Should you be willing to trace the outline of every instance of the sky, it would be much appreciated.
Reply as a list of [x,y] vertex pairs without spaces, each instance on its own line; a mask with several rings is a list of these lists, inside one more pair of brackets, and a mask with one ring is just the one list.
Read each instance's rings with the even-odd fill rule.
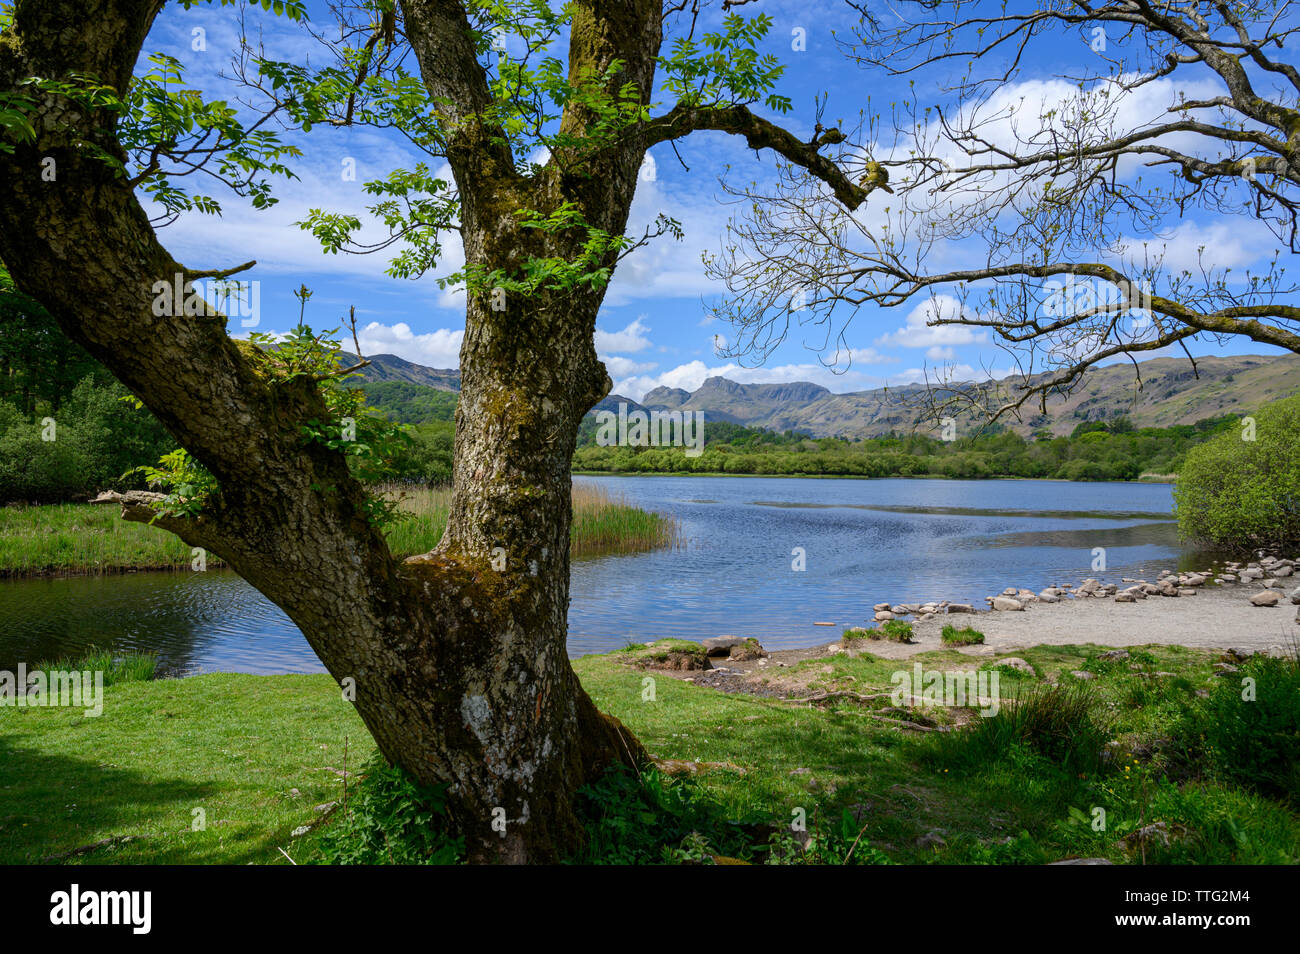
[[[896,309],[861,309],[845,328],[839,348],[820,328],[795,328],[763,362],[719,356],[719,348],[734,340],[734,328],[708,315],[726,289],[706,275],[701,255],[724,244],[728,217],[734,213],[718,177],[765,182],[773,175],[773,156],[754,154],[740,138],[707,131],[652,149],[633,203],[629,234],[639,235],[662,212],[679,220],[686,235],[680,243],[665,235],[623,261],[615,273],[597,323],[597,348],[614,381],[614,392],[637,400],[657,385],[693,389],[715,374],[742,382],[812,381],[838,393],[913,382],[944,365],[959,379],[1011,370],[1007,358],[981,329],[925,326],[933,304],[922,298]],[[304,317],[315,329],[337,327],[354,306],[364,353],[389,353],[435,368],[455,368],[464,326],[464,293],[440,290],[435,278],[459,268],[463,259],[454,234],[443,269],[413,281],[389,278],[385,253],[325,255],[312,235],[297,226],[312,207],[367,216],[362,183],[424,159],[396,134],[370,129],[316,128],[307,135],[290,129],[283,135],[305,151],[291,163],[299,178],[274,180],[275,206],[259,211],[237,196],[221,195],[221,216],[188,213],[159,233],[173,255],[191,269],[220,269],[254,258],[258,266],[239,277],[259,282],[257,325],[231,320],[231,334],[284,333],[297,323],[300,305],[292,292],[303,284],[313,290]],[[761,3],[775,22],[760,50],[778,55],[787,67],[777,91],[792,98],[794,109],[784,117],[753,107],[803,139],[811,137],[815,96],[828,96],[825,118],[853,122],[860,110],[908,96],[906,82],[857,67],[836,46],[836,36],[847,39],[859,13],[837,0]],[[187,66],[187,80],[211,98],[237,100],[242,93],[226,78],[238,42],[239,14],[232,8],[204,4],[185,11],[172,4],[159,16],[144,48],[176,56]],[[1279,243],[1262,225],[1240,216],[1226,218],[1195,212],[1169,224],[1162,250],[1168,265],[1195,265],[1199,253],[1238,272],[1268,263]],[[1010,102],[1025,98],[1037,101],[1068,95],[1071,86],[1057,77],[1068,64],[1086,66],[1093,55],[1085,38],[1071,38],[1036,48],[1013,83],[998,92]],[[274,58],[319,60],[316,45],[299,24],[250,10],[244,20]],[[1270,354],[1277,350],[1240,339],[1229,344],[1191,341],[1193,354]],[[1156,115],[1178,90],[1157,82],[1131,108],[1135,118]],[[907,8],[882,0],[872,0],[872,11],[889,22]],[[877,191],[859,213],[870,223],[888,197]],[[323,4],[310,0],[313,26],[324,29],[331,21]],[[716,15],[702,21],[704,30],[716,26]],[[972,250],[954,249],[954,260]]]

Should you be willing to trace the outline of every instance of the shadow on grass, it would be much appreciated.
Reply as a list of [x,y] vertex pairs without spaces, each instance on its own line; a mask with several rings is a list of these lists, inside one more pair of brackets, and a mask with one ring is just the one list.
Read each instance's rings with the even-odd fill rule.
[[65,858],[61,856],[75,849],[104,839],[126,835],[156,837],[164,832],[141,830],[146,818],[156,818],[168,806],[188,819],[191,807],[216,794],[216,785],[183,779],[172,779],[23,747],[0,731],[0,864],[112,861],[111,852],[100,849]]

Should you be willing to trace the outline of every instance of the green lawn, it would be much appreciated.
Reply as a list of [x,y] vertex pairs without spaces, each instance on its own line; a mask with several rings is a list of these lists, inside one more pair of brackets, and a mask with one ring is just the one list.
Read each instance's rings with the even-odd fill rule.
[[[865,714],[882,710],[848,702],[824,708],[719,692],[629,665],[652,651],[640,648],[577,660],[578,673],[598,705],[624,720],[657,758],[715,763],[696,776],[725,817],[782,828],[802,808],[813,831],[840,825],[846,809],[861,820],[861,854],[900,863],[999,863],[1051,861],[1078,854],[1139,863],[1142,852],[1126,850],[1121,839],[1146,823],[1165,821],[1176,834],[1169,846],[1148,845],[1145,861],[1212,863],[1295,863],[1300,860],[1300,816],[1283,802],[1236,787],[1202,770],[1205,759],[1185,753],[1174,729],[1201,689],[1215,686],[1212,654],[1153,645],[1136,671],[1096,662],[1097,647],[1043,647],[1022,652],[1039,676],[1001,678],[1003,698],[1058,676],[1063,686],[1077,682],[1067,673],[1088,665],[1100,674],[1086,686],[1097,694],[1117,747],[1108,769],[1093,775],[1069,771],[1019,749],[976,759],[962,757],[970,729],[950,733],[905,731]],[[288,863],[279,848],[298,861],[312,861],[318,832],[296,837],[291,833],[319,818],[315,806],[342,798],[344,766],[355,772],[375,750],[360,722],[329,676],[209,675],[107,687],[104,716],[86,719],[77,711],[0,709],[0,863],[29,862],[123,834],[149,836],[76,856],[72,863]],[[862,656],[810,660],[782,674],[804,673],[810,691],[848,689],[864,694],[886,686],[899,663]],[[916,656],[927,668],[972,661],[952,650]],[[915,716],[939,726],[951,721],[951,710],[937,709]],[[1107,831],[1095,832],[1087,822],[1099,806],[1107,811]],[[206,831],[191,830],[196,807],[206,811]],[[647,674],[655,680],[655,701],[642,701]],[[917,844],[937,830],[943,844]]]

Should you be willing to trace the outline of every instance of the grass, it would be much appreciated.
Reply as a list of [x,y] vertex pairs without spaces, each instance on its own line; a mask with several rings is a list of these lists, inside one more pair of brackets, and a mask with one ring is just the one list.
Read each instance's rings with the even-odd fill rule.
[[[1153,645],[1118,665],[1098,658],[1104,646],[1047,646],[1019,651],[1040,675],[1003,680],[1003,708],[983,722],[970,710],[928,709],[912,718],[950,731],[908,731],[871,714],[890,716],[890,702],[835,697],[818,706],[713,690],[658,673],[653,700],[644,697],[642,661],[669,645],[632,647],[575,661],[581,681],[598,706],[623,720],[657,758],[697,762],[701,771],[688,782],[616,780],[595,790],[588,861],[708,861],[715,853],[764,861],[763,844],[790,831],[790,818],[801,810],[817,849],[785,857],[838,862],[856,838],[853,861],[912,863],[1041,863],[1074,856],[1107,858],[1118,863],[1300,863],[1300,817],[1295,800],[1236,782],[1205,755],[1205,705],[1197,689],[1225,692],[1211,652]],[[374,745],[330,676],[211,675],[119,684],[106,688],[104,715],[87,720],[79,710],[0,708],[0,863],[31,862],[121,836],[137,836],[66,858],[69,863],[285,863],[317,860],[359,858],[338,835],[353,815],[320,824],[319,806],[348,797],[358,811],[387,816],[384,803],[369,806],[355,776],[374,754]],[[888,687],[901,662],[859,654],[812,659],[767,676],[806,679],[809,689],[846,689],[866,696]],[[969,657],[948,648],[912,657],[928,669],[969,666]],[[1169,843],[1134,847],[1134,832],[1158,820],[1177,834]],[[367,860],[401,860],[402,852],[378,842]],[[1104,663],[1094,681],[1069,680],[1091,661]],[[1106,830],[1092,827],[1096,807],[1105,811]],[[194,831],[195,809],[203,809],[207,828]],[[934,831],[943,841],[917,842]]]
[[159,657],[151,653],[128,653],[114,656],[111,652],[92,647],[86,654],[75,659],[64,657],[50,661],[42,662],[30,667],[29,672],[71,671],[84,672],[98,672],[103,674],[103,685],[108,686],[121,683],[152,680],[158,672]]
[[[0,507],[0,578],[60,574],[95,574],[125,570],[188,569],[193,558],[191,548],[177,537],[150,525],[121,520],[116,507],[86,504],[61,504],[53,505]],[[676,522],[670,517],[638,509],[600,487],[580,484],[573,487],[574,519],[571,534],[573,556],[637,552],[675,545],[678,531]],[[386,537],[395,555],[402,557],[428,551],[437,545],[445,530],[451,495],[450,489],[418,488],[400,491],[387,489],[407,516],[390,527]],[[209,554],[207,566],[220,566],[222,562]]]
[[985,638],[984,634],[969,626],[959,629],[951,624],[945,624],[941,631],[941,640],[943,644],[956,646],[982,644]]

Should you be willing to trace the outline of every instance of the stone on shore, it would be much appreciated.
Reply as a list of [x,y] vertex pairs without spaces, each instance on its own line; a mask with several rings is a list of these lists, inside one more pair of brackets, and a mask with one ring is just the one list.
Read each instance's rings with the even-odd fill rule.
[[992,609],[1002,611],[1023,611],[1024,607],[1023,603],[1019,600],[1006,596],[993,597],[992,604]]
[[1261,607],[1269,607],[1276,606],[1280,600],[1280,595],[1274,591],[1263,591],[1250,597],[1250,601],[1253,605]]

